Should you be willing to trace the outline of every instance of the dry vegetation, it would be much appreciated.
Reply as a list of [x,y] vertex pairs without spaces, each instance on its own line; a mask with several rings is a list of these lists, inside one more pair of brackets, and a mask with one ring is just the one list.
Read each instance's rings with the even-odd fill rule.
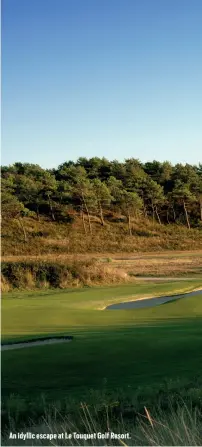
[[132,277],[127,274],[126,270],[105,264],[96,259],[92,259],[87,261],[71,261],[64,263],[47,261],[3,262],[2,265],[2,273],[1,288],[2,292],[7,292],[16,288],[29,290],[39,288],[39,289],[58,288],[64,289],[70,287],[79,287],[106,284],[117,284],[132,281]]
[[189,229],[180,225],[162,225],[142,218],[136,219],[132,222],[132,237],[128,233],[127,223],[123,222],[116,222],[121,218],[114,215],[113,220],[107,221],[103,228],[97,220],[92,221],[92,234],[84,234],[81,221],[79,217],[76,218],[73,224],[54,222],[44,219],[39,222],[34,218],[24,218],[24,224],[28,238],[28,242],[24,243],[22,232],[17,221],[2,222],[2,254],[3,258],[10,256],[20,256],[25,255],[30,256],[37,255],[88,253],[129,253],[170,250],[189,250],[202,249],[202,234],[200,229]]
[[124,261],[122,260],[114,261],[114,265],[119,266],[123,269],[124,268],[127,272],[136,276],[173,276],[184,276],[188,275],[193,276],[198,275],[202,275],[202,253],[198,253],[197,255],[190,254],[186,257],[182,255],[179,257],[170,257],[164,258],[159,256],[155,256],[147,258],[145,257],[137,259]]
[[[93,234],[87,236],[83,233],[81,221],[78,216],[73,224],[55,223],[44,219],[40,223],[34,218],[25,218],[24,222],[28,236],[28,242],[24,243],[21,230],[16,221],[3,222],[2,229],[2,291],[7,292],[14,287],[27,289],[57,287],[61,288],[87,286],[99,284],[110,284],[128,281],[134,281],[135,277],[146,276],[184,277],[185,276],[193,277],[202,275],[202,239],[200,230],[189,230],[184,227],[175,225],[160,225],[149,220],[137,219],[133,221],[133,235],[129,237],[126,223],[109,222],[103,227],[95,219],[92,225]],[[43,270],[45,265],[54,269],[59,269],[59,279],[52,283],[47,273],[38,277],[36,271],[39,267]],[[11,270],[6,270],[5,265],[16,264]],[[15,271],[14,277],[11,271]],[[114,220],[119,217],[114,216]]]
[[27,289],[34,289],[38,288],[45,289],[52,287],[66,288],[71,287],[77,287],[106,284],[116,284],[137,281],[141,277],[161,277],[165,279],[170,277],[183,278],[196,278],[201,277],[202,271],[202,253],[184,255],[178,253],[178,256],[166,257],[158,255],[140,255],[135,259],[118,259],[109,257],[105,258],[99,256],[89,259],[89,255],[67,256],[62,255],[54,256],[53,255],[36,257],[29,260],[25,257],[24,261],[15,258],[2,263],[2,279],[1,286],[2,292],[8,292],[14,288]]

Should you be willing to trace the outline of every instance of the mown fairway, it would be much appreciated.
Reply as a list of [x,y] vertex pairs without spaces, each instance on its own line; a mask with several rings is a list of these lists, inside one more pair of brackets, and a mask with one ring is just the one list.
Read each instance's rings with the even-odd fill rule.
[[80,395],[91,388],[101,389],[105,382],[109,388],[146,386],[161,382],[165,379],[193,379],[201,374],[202,364],[202,295],[188,297],[153,308],[125,311],[105,311],[101,309],[114,302],[130,300],[143,296],[150,296],[177,293],[199,287],[201,283],[184,281],[184,283],[144,284],[115,287],[62,291],[34,292],[20,292],[5,294],[2,300],[2,332],[3,342],[15,339],[23,339],[46,334],[64,334],[73,335],[74,339],[70,344],[50,345],[2,352],[2,395],[6,397],[13,393],[33,399],[43,392],[51,398],[62,398],[69,395]]

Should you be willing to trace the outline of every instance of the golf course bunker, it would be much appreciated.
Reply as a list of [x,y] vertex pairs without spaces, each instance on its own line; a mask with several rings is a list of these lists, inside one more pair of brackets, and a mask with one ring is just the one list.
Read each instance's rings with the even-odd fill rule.
[[47,337],[36,339],[29,340],[22,342],[22,341],[11,343],[1,345],[1,349],[2,351],[6,350],[19,349],[24,348],[37,346],[50,344],[54,344],[68,342],[72,341],[73,337],[74,336],[63,336],[59,337]]
[[106,307],[105,310],[127,310],[144,308],[153,307],[163,304],[167,303],[167,302],[192,296],[201,295],[202,297],[202,289],[198,290],[187,293],[181,294],[180,295],[168,296],[149,298],[141,298],[134,301],[125,302],[113,304]]

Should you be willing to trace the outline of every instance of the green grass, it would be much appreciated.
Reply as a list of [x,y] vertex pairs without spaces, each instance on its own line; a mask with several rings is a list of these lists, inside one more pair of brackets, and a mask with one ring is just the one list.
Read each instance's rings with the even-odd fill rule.
[[[120,287],[100,288],[40,293],[17,293],[4,295],[2,301],[2,336],[3,342],[15,339],[22,339],[47,334],[66,334],[73,335],[74,339],[71,343],[36,347],[2,352],[2,396],[8,396],[11,392],[23,395],[36,396],[43,392],[52,398],[61,398],[70,393],[74,395],[80,394],[90,387],[97,389],[102,387],[103,381],[107,381],[107,386],[111,388],[123,386],[134,388],[141,385],[151,385],[164,379],[187,378],[197,374],[202,365],[202,352],[201,348],[202,332],[202,303],[201,296],[189,297],[154,308],[125,311],[101,311],[100,308],[113,302],[124,301],[137,297],[177,293],[181,291],[194,289],[193,281],[182,284],[146,284]],[[199,287],[199,283],[195,283],[195,287]]]
[[[201,321],[193,321],[182,324],[178,324],[176,328],[170,324],[163,327],[142,328],[134,329],[106,331],[95,334],[87,334],[90,336],[78,336],[76,340],[68,344],[31,348],[26,348],[22,350],[3,352],[2,361],[2,378],[3,384],[2,395],[9,393],[19,393],[23,395],[31,394],[37,396],[40,392],[55,398],[62,398],[69,393],[76,395],[90,388],[101,389],[106,378],[109,388],[129,386],[133,388],[144,385],[151,385],[160,382],[166,378],[173,379],[177,377],[190,378],[200,370],[202,365],[201,343],[202,335]],[[191,361],[187,362],[188,357]]]
[[[70,334],[74,336],[73,342],[65,344],[40,346],[2,352],[2,399],[3,417],[2,422],[4,434],[12,430],[16,432],[22,429],[25,422],[26,432],[30,425],[30,418],[35,426],[43,421],[55,432],[54,424],[63,423],[63,415],[70,414],[74,421],[79,420],[78,410],[80,401],[87,402],[92,410],[98,407],[98,421],[101,421],[107,406],[113,410],[112,421],[123,416],[125,423],[134,421],[131,411],[136,413],[144,411],[144,406],[169,412],[170,403],[180,405],[183,400],[189,408],[201,408],[202,358],[201,342],[202,338],[202,296],[185,297],[154,308],[122,311],[100,310],[112,303],[135,299],[139,297],[175,294],[200,288],[200,281],[185,281],[182,283],[146,283],[121,286],[35,292],[17,292],[4,294],[2,300],[2,343],[48,335]],[[175,408],[172,412],[174,421],[176,419]],[[195,420],[193,415],[190,420],[192,426]],[[197,421],[198,434],[200,424]],[[8,440],[4,445],[10,445]]]
[[[22,292],[19,291],[2,295],[2,340],[42,334],[68,333],[72,334],[95,330],[99,333],[100,328],[114,330],[114,327],[120,328],[123,326],[130,325],[134,326],[134,322],[140,321],[141,322],[162,318],[167,319],[171,317],[170,312],[172,309],[165,313],[165,309],[161,307],[152,309],[136,311],[100,311],[110,304],[124,301],[134,300],[141,297],[147,297],[176,294],[194,289],[200,287],[201,282],[197,281],[183,281],[183,285],[175,282],[131,284],[123,286],[100,287],[52,291]],[[178,306],[176,302],[173,308],[174,312],[173,316],[187,317],[191,316],[188,303],[188,310],[184,301],[183,309],[180,302]],[[191,313],[195,312],[194,316],[201,313],[201,307],[195,309],[191,309]]]

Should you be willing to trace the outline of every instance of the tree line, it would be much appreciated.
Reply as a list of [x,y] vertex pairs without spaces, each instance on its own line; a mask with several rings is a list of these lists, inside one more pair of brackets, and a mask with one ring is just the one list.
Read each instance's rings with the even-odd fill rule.
[[116,160],[110,161],[105,158],[94,157],[89,159],[80,157],[76,162],[68,161],[62,164],[55,169],[43,169],[38,164],[18,163],[8,166],[2,166],[1,171],[2,175],[1,188],[2,218],[7,220],[12,219],[17,219],[26,239],[26,235],[23,223],[23,216],[35,216],[39,221],[43,215],[55,221],[71,221],[71,211],[79,213],[82,219],[84,232],[92,232],[91,221],[92,214],[99,216],[101,225],[104,226],[107,213],[113,212],[123,216],[127,219],[129,233],[132,234],[131,219],[141,214],[147,219],[151,218],[161,224],[179,223],[185,225],[189,228],[202,226],[202,165],[179,164],[173,165],[169,161],[161,162],[155,161],[143,163],[133,158],[120,162]]

